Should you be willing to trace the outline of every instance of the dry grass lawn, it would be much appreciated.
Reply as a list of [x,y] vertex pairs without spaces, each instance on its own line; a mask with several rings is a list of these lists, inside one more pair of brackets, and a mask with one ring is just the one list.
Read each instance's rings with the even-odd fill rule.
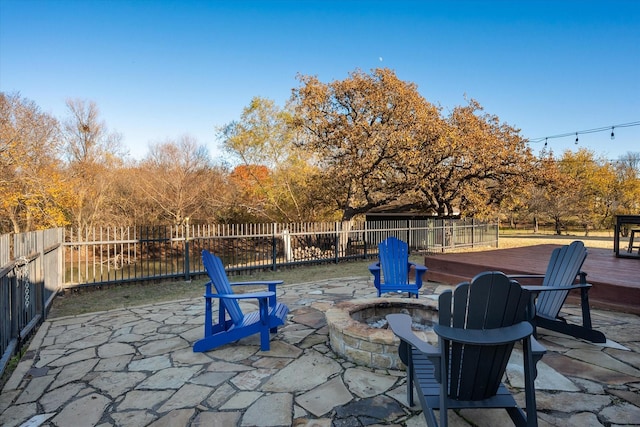
[[527,233],[504,233],[499,236],[499,248],[505,248],[521,247],[542,244],[556,244],[563,245],[568,244],[575,240],[582,240],[587,247],[609,249],[613,250],[613,231],[601,231],[599,232],[591,232],[588,237],[577,233],[571,234],[564,234],[560,236],[553,234],[535,234],[531,232]]

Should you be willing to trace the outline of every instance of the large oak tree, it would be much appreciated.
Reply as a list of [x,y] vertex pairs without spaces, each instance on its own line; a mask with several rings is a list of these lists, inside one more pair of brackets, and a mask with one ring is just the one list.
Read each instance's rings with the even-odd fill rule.
[[293,102],[296,107],[297,125],[305,132],[298,145],[314,153],[317,163],[324,173],[322,187],[326,192],[327,200],[334,200],[345,221],[379,206],[396,203],[441,215],[453,215],[459,209],[466,215],[485,215],[523,181],[529,172],[532,158],[526,143],[517,130],[499,121],[498,117],[482,113],[482,108],[475,100],[464,106],[455,108],[448,117],[442,117],[440,110],[421,96],[415,84],[400,80],[390,69],[375,69],[370,75],[358,70],[351,73],[345,80],[322,83],[314,76],[300,76],[301,86],[293,91]]
[[303,130],[303,135],[297,142],[300,147],[313,153],[317,164],[323,172],[323,179],[321,183],[326,199],[334,202],[336,208],[342,212],[344,220],[348,220],[371,209],[397,200],[415,187],[415,177],[408,174],[421,163],[420,157],[423,147],[438,138],[438,133],[442,127],[438,109],[426,101],[419,93],[415,84],[402,81],[389,69],[376,69],[370,75],[358,70],[351,73],[347,79],[324,84],[315,76],[299,76],[302,85],[293,91],[293,100],[296,110],[297,125]]

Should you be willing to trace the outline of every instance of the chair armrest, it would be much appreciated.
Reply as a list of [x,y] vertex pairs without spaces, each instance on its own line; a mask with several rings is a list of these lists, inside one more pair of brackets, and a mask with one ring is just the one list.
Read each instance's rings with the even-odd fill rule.
[[529,291],[533,293],[537,293],[547,291],[559,291],[566,290],[583,289],[592,287],[593,286],[587,283],[585,284],[577,284],[569,286],[522,286],[522,288]]
[[273,281],[252,281],[234,282],[230,282],[231,287],[232,286],[238,286],[257,285],[278,285],[283,283],[285,281],[281,280],[275,280]]
[[268,298],[274,296],[275,294],[274,292],[266,291],[264,292],[247,293],[237,294],[205,294],[204,297],[216,298],[223,299],[233,299],[237,300],[242,299],[247,299],[256,298],[254,299]]
[[517,341],[533,334],[533,326],[527,320],[513,325],[505,327],[490,329],[470,329],[454,328],[442,325],[434,325],[434,330],[436,334],[445,339],[456,342],[465,344],[486,345],[501,345]]
[[427,267],[423,265],[412,262],[409,262],[409,271],[413,266],[415,273],[415,283],[418,288],[421,288],[422,284],[423,275],[427,272]]
[[532,352],[534,356],[534,360],[539,360],[547,351],[545,347],[537,341],[535,337],[532,334],[531,339],[531,344]]
[[381,267],[379,262],[375,263],[373,263],[368,266],[370,272],[373,276],[374,282],[374,286],[379,289],[381,282]]
[[427,267],[423,265],[412,262],[409,262],[409,265],[414,267],[416,271],[416,273],[423,273],[427,271]]
[[506,276],[511,279],[520,279],[524,278],[529,279],[544,279],[545,275],[535,274],[510,274]]
[[411,328],[412,322],[411,317],[405,314],[388,314],[386,317],[390,327],[395,335],[402,340],[406,342],[428,356],[440,356],[440,352],[439,349],[424,341],[415,335]]

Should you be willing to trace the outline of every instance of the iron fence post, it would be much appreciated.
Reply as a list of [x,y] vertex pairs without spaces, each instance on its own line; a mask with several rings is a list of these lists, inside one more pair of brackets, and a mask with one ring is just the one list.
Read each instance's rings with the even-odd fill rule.
[[334,246],[334,261],[337,265],[339,263],[339,259],[340,233],[340,223],[336,221],[335,223],[335,227]]
[[471,247],[473,248],[475,247],[474,243],[475,241],[474,236],[475,238],[475,218],[472,218],[471,224],[472,222],[471,233]]
[[190,256],[189,233],[189,217],[185,218],[186,223],[186,227],[184,228],[186,232],[185,237],[185,252],[184,269],[185,281],[190,281]]
[[188,281],[190,280],[190,270],[189,266],[190,260],[189,251],[190,253],[189,241],[185,239],[185,266],[184,270],[185,274],[185,280]]
[[367,258],[367,254],[368,236],[367,229],[368,231],[367,222],[365,222],[364,225],[364,230],[363,235],[364,247],[363,254],[365,261]]
[[19,340],[19,335],[20,326],[18,321],[19,317],[20,309],[22,306],[19,302],[19,296],[20,292],[17,272],[15,262],[14,264],[13,271],[11,280],[9,281],[9,285],[11,288],[10,320],[11,324],[11,337],[15,338]]
[[277,271],[277,240],[276,242],[277,236],[277,228],[276,223],[273,224],[272,243],[272,271]]

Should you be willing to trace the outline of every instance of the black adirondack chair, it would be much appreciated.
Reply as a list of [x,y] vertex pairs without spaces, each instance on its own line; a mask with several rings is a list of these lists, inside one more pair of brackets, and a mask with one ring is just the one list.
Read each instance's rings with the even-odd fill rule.
[[[533,328],[528,319],[529,292],[500,272],[485,272],[474,277],[471,283],[463,283],[439,295],[439,323],[433,327],[439,338],[439,344],[437,348],[419,339],[411,330],[411,318],[405,314],[388,314],[386,318],[395,335],[400,338],[399,356],[407,368],[407,399],[410,406],[414,404],[413,390],[415,385],[428,427],[438,427],[434,411],[439,410],[441,427],[447,427],[447,409],[476,408],[505,408],[516,426],[537,426],[537,418],[534,383],[536,372],[535,366],[546,350],[533,339]],[[522,342],[525,385],[526,414],[516,403],[510,392],[501,381],[515,342]]]
[[[527,279],[535,279],[542,280],[542,286],[522,286],[535,295],[535,312],[532,322],[535,327],[540,327],[597,343],[606,343],[606,338],[603,333],[592,328],[588,292],[592,285],[586,282],[587,274],[580,271],[587,256],[587,250],[582,241],[575,241],[568,245],[553,249],[545,275],[509,275],[510,278],[518,280]],[[571,290],[580,290],[581,296],[582,325],[569,323],[561,316],[560,312]]]

